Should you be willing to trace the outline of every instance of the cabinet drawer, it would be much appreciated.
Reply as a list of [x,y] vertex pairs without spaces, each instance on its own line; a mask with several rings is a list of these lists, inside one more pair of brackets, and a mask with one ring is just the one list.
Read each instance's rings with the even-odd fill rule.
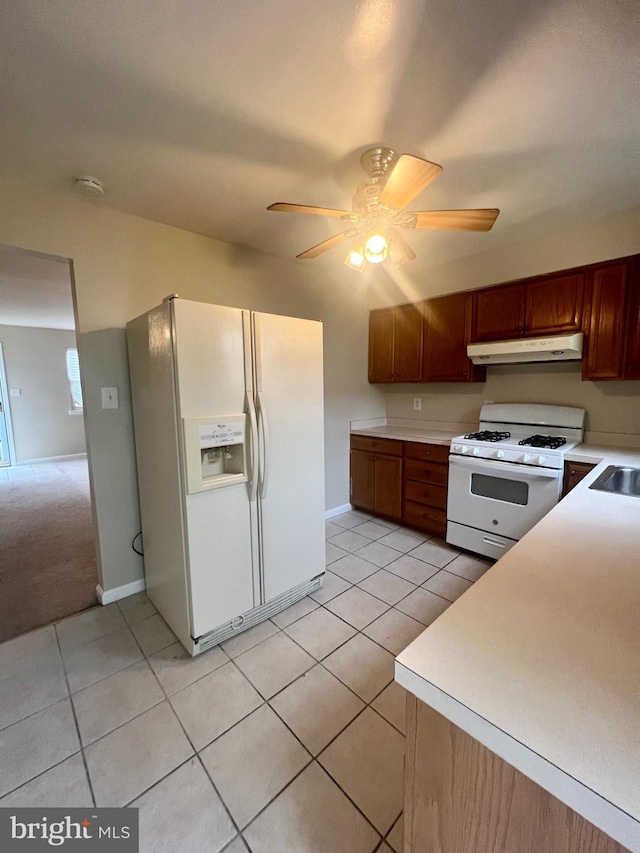
[[405,459],[405,479],[425,483],[442,486],[446,486],[448,478],[448,466],[440,463],[425,462],[409,459]]
[[355,435],[351,435],[351,449],[367,451],[397,456],[402,456],[402,442],[396,440],[377,438],[371,438]]
[[414,442],[405,442],[405,458],[443,463],[447,463],[450,450],[449,446],[445,445],[438,445]]
[[439,535],[444,536],[446,529],[446,511],[426,506],[410,501],[406,501],[404,511],[403,520],[408,524],[424,529],[429,530]]
[[405,500],[425,505],[442,510],[446,509],[447,493],[446,487],[420,483],[411,481],[405,482]]

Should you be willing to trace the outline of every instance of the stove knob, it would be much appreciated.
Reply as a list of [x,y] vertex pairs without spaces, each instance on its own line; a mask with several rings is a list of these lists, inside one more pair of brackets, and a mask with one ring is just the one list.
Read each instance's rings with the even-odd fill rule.
[[497,451],[496,455],[498,459],[504,458],[505,454],[506,453],[502,450],[498,450],[500,451]]
[[532,458],[530,454],[529,453],[525,453],[523,457],[523,461],[526,463],[530,462]]
[[461,445],[460,445],[457,444],[452,446],[452,450],[457,453],[459,453],[461,450]]
[[546,461],[546,456],[542,455],[541,455],[539,456],[538,457],[538,464],[543,465]]
[[462,446],[461,450],[462,454],[466,454],[469,452],[469,448],[466,446]]
[[476,447],[477,448],[473,448],[473,455],[476,456],[480,455],[480,448]]

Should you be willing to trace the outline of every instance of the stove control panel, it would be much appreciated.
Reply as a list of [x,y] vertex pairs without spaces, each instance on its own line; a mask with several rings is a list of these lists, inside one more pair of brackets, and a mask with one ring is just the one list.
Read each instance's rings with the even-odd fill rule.
[[528,465],[562,470],[564,451],[547,451],[544,455],[533,452],[523,452],[524,448],[517,445],[505,446],[499,448],[492,442],[478,442],[470,441],[466,443],[453,440],[451,447],[451,454],[472,457],[505,463]]

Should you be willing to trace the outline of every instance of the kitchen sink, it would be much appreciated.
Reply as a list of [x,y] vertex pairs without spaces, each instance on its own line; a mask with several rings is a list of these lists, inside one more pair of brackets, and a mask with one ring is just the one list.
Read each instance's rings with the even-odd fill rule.
[[593,483],[588,488],[624,495],[640,497],[640,468],[636,468],[612,465],[607,467]]

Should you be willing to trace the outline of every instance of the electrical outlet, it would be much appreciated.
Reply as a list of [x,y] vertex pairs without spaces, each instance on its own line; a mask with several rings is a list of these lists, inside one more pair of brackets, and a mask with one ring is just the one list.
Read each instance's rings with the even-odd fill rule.
[[414,398],[413,401],[413,410],[416,411],[421,411],[422,407],[422,402],[421,398]]
[[118,392],[118,387],[102,387],[101,391],[102,397],[102,409],[119,409]]
[[19,388],[11,388],[10,391],[10,396],[13,397],[20,397],[21,395],[21,389]]

